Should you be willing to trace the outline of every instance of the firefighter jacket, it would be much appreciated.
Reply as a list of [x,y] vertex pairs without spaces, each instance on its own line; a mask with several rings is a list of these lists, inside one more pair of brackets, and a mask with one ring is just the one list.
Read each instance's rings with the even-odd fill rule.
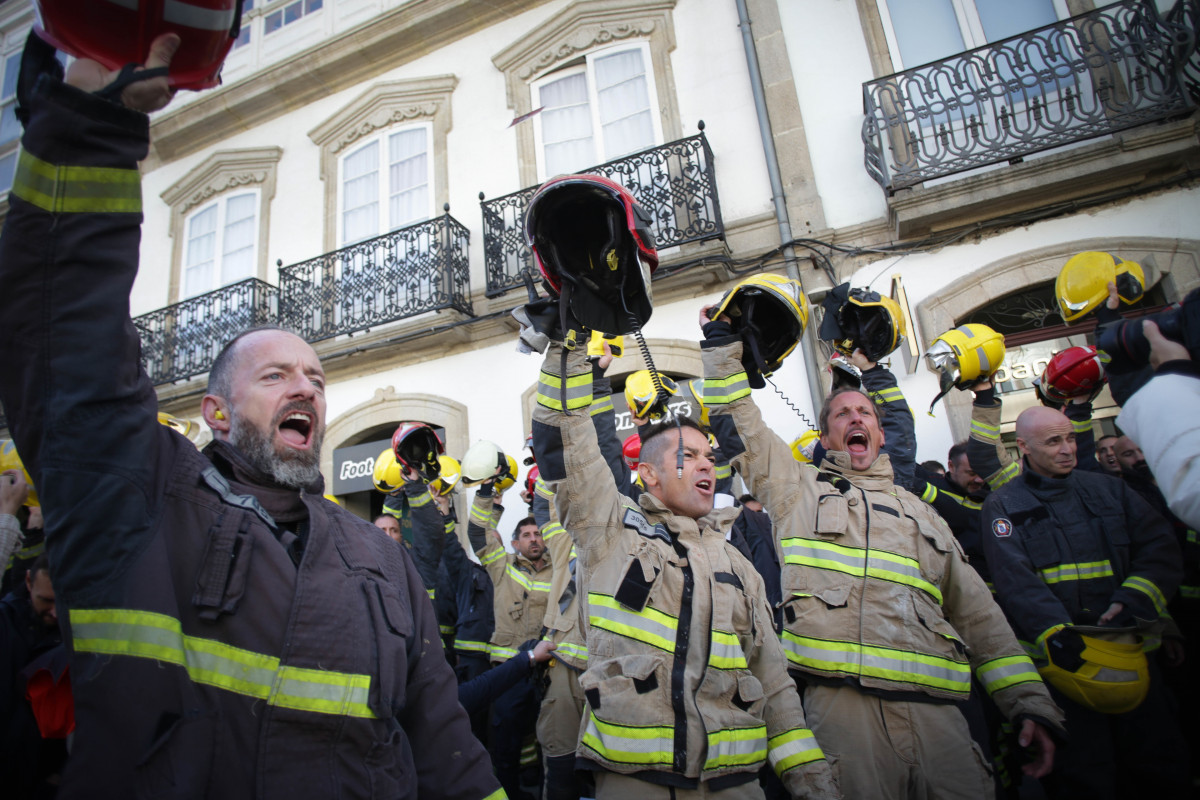
[[486,569],[468,557],[467,552],[458,535],[455,512],[451,506],[451,513],[444,518],[444,544],[442,552],[442,562],[454,593],[455,614],[454,648],[458,657],[488,658],[489,648],[495,625],[493,606],[494,587]]
[[455,797],[469,800],[503,795],[456,699],[454,675],[440,651],[432,608],[411,559],[378,529],[323,498],[319,479],[305,491],[285,490],[249,468],[236,449],[218,440],[202,454],[187,439],[157,422],[157,398],[140,360],[143,350],[129,314],[129,294],[135,278],[142,216],[138,161],[148,153],[148,117],[42,76],[27,106],[30,114],[0,247],[0,342],[7,359],[0,373],[0,394],[18,448],[45,504],[47,546],[66,644],[78,726],[59,798],[140,798]]
[[505,661],[517,654],[521,645],[541,637],[551,585],[552,561],[548,552],[540,569],[519,553],[509,553],[494,533],[501,509],[495,507],[491,483],[485,483],[477,489],[468,524],[468,537],[481,563],[487,570],[493,584],[495,628],[489,644],[489,658],[494,663]]
[[983,507],[983,542],[988,563],[992,566],[998,601],[1030,653],[1042,654],[1047,636],[1071,623],[1093,624],[1115,601],[1125,604],[1126,617],[1121,622],[1158,619],[1181,581],[1180,551],[1168,522],[1120,478],[1076,469],[1061,479],[1044,477],[1026,468],[1020,476],[989,496]]
[[[764,762],[769,761],[794,797],[836,797],[827,762],[809,730],[772,626],[760,576],[724,538],[738,509],[721,509],[700,520],[674,515],[651,494],[642,493],[639,505],[617,492],[587,414],[592,390],[582,349],[568,353],[566,379],[559,376],[561,345],[551,344],[542,369],[533,421],[534,444],[541,475],[555,491],[555,503],[563,525],[574,540],[584,584],[583,613],[587,619],[588,669],[579,679],[587,701],[577,755],[589,765],[659,783],[694,788],[701,783],[713,790],[754,780]],[[566,409],[560,396],[565,383]]]
[[[458,588],[448,569],[444,554],[451,541],[462,550],[455,537],[447,537],[446,532],[453,533],[455,528],[452,507],[450,515],[443,515],[429,490],[428,485],[418,480],[405,482],[401,490],[402,503],[407,505],[412,532],[412,544],[405,540],[430,598],[433,602],[441,636],[448,649],[456,636],[458,621]],[[384,512],[401,518],[403,511],[394,495],[389,495],[384,504]]]
[[819,466],[798,464],[786,443],[765,426],[741,366],[741,342],[732,336],[703,342],[706,400],[717,439],[733,457],[734,466],[771,517],[783,566],[784,628],[782,641],[793,670],[818,679],[850,680],[869,692],[916,694],[940,700],[964,700],[969,696],[972,671],[1008,719],[1025,714],[1054,724],[1062,718],[1029,658],[1025,655],[996,604],[943,521],[922,500],[894,485],[888,454],[882,453],[867,471],[852,470],[847,453],[829,450]]

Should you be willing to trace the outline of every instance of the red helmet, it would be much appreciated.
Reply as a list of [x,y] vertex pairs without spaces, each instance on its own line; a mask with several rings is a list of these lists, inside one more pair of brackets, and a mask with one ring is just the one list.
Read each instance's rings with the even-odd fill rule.
[[173,87],[187,89],[205,89],[219,84],[222,65],[240,30],[242,0],[141,0],[137,2],[97,2],[93,0],[36,0],[39,34],[57,49],[77,57],[95,60],[111,70],[117,70],[127,64],[140,64],[146,60],[152,40],[165,33],[174,32],[180,36],[180,46],[172,60],[169,74]]
[[540,471],[538,466],[534,465],[528,472],[525,481],[525,489],[531,496],[534,492],[537,481],[540,475]]
[[1107,381],[1105,368],[1110,356],[1091,345],[1070,347],[1054,355],[1037,381],[1041,393],[1053,401],[1064,402],[1076,397],[1094,395],[1100,391]]
[[652,313],[651,276],[659,264],[649,214],[624,187],[606,178],[592,175],[571,175],[552,178],[535,191],[525,210],[525,235],[541,272],[555,292],[563,293],[565,283],[569,285],[571,311],[579,322],[590,330],[616,335],[632,333],[635,325],[644,325]]
[[631,471],[637,469],[639,463],[641,446],[641,438],[639,433],[636,432],[625,439],[622,449],[623,456],[626,464]]
[[413,469],[427,483],[439,477],[440,473],[440,464],[438,456],[443,455],[445,451],[443,443],[431,427],[423,423],[406,422],[401,424],[392,437],[392,448],[398,462],[405,468]]

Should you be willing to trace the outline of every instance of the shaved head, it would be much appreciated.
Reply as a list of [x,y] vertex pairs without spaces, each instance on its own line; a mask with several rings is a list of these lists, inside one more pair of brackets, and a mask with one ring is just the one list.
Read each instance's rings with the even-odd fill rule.
[[1044,477],[1064,478],[1074,469],[1076,462],[1076,449],[1074,427],[1071,421],[1060,411],[1040,406],[1036,406],[1021,412],[1016,423],[1017,444],[1029,468]]

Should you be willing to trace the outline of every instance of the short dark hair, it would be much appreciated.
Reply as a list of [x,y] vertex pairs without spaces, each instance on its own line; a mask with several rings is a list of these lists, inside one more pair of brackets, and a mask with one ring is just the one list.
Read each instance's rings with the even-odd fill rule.
[[828,432],[828,420],[831,410],[833,400],[840,395],[848,393],[854,393],[863,397],[867,398],[878,422],[882,425],[883,419],[882,408],[876,405],[873,398],[863,390],[854,387],[843,386],[834,389],[825,399],[819,413],[819,424],[821,433]]
[[49,572],[50,567],[47,553],[43,552],[36,559],[28,570],[28,575],[31,582],[36,579],[38,572]]
[[399,518],[395,515],[387,512],[383,512],[373,518],[372,523],[373,524],[377,523],[381,519],[387,518],[396,520],[399,524]]
[[941,463],[935,460],[928,460],[920,463],[920,465],[928,474],[944,474],[945,468]]
[[646,427],[641,439],[641,448],[639,459],[640,463],[646,463],[656,466],[660,465],[665,454],[671,446],[671,441],[664,435],[675,431],[681,436],[683,427],[691,428],[704,433],[699,424],[688,416],[677,415],[672,418],[662,420]]
[[519,537],[522,528],[528,525],[531,525],[540,530],[540,528],[534,516],[530,515],[518,521],[510,537],[512,541],[516,541]]
[[964,440],[953,445],[948,452],[948,461],[951,465],[959,458],[967,454],[968,441]]
[[737,502],[742,505],[744,505],[748,502],[758,502],[756,497],[752,494],[746,493],[739,497]]
[[1107,434],[1101,436],[1095,440],[1096,445],[1098,446],[1100,442],[1101,442],[1107,439],[1117,439],[1121,438],[1120,435],[1114,434]]
[[222,347],[209,370],[207,393],[216,396],[228,399],[232,390],[231,382],[232,374],[238,362],[236,350],[236,345],[242,340],[252,334],[263,331],[279,331],[296,335],[294,331],[282,326],[268,323],[247,328],[239,333]]

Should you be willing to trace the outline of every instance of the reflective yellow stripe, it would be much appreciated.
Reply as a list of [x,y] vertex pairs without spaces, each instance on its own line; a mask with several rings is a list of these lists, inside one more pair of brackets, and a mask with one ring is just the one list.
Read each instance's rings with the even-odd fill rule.
[[507,794],[503,788],[501,788],[483,798],[483,800],[508,800]]
[[33,545],[20,549],[9,558],[5,569],[10,569],[17,560],[29,560],[37,557],[45,552],[45,542],[41,541]]
[[547,500],[553,499],[555,494],[554,490],[550,488],[546,482],[539,476],[537,480],[536,480],[534,489],[535,493]]
[[1029,657],[1025,655],[1016,655],[996,659],[986,662],[976,670],[976,676],[989,695],[1014,685],[1041,681],[1040,676]]
[[1054,584],[1067,581],[1084,580],[1107,577],[1111,577],[1113,573],[1111,565],[1107,559],[1102,561],[1061,564],[1057,566],[1045,568],[1038,571],[1043,581],[1048,584]]
[[644,727],[619,725],[597,719],[589,706],[581,742],[582,746],[590,749],[610,762],[645,766],[660,765],[669,766],[673,764],[674,742],[674,728],[670,726],[648,726]]
[[1085,434],[1092,430],[1092,423],[1090,419],[1086,420],[1072,420],[1074,431],[1077,435]]
[[12,191],[14,195],[50,213],[100,213],[105,212],[140,213],[142,209],[140,175],[137,169],[53,165],[38,158],[22,149],[13,181]]
[[990,488],[994,489],[998,488],[1014,478],[1020,473],[1020,462],[1014,461],[1007,466],[1000,470],[998,474],[988,481]]
[[728,463],[716,465],[714,468],[714,477],[718,480],[723,480],[732,477],[732,466]]
[[938,495],[939,491],[933,484],[927,482],[924,490],[921,496],[922,500],[927,503],[932,504]]
[[1193,599],[1200,598],[1200,586],[1186,585],[1181,585],[1179,589],[1179,595],[1184,598]]
[[674,652],[677,632],[677,619],[648,606],[640,612],[630,611],[610,596],[588,592],[589,623],[592,627],[608,631],[652,646],[668,652]]
[[430,600],[435,600],[435,588],[427,588],[427,594]]
[[431,502],[432,497],[427,490],[415,496],[409,496],[408,498],[409,504],[411,508],[420,508]]
[[767,741],[765,724],[748,728],[731,728],[709,732],[707,736],[708,747],[706,759],[703,769],[707,771],[717,770],[733,766],[755,765],[760,764],[767,758]]
[[787,771],[798,766],[824,759],[823,753],[816,741],[812,731],[806,728],[795,728],[770,738],[769,745],[768,760],[776,774],[781,777]]
[[516,656],[519,651],[515,648],[499,646],[489,643],[488,648],[489,657],[494,661],[503,661]]
[[740,398],[750,395],[751,391],[745,371],[731,375],[725,379],[704,378],[703,399],[706,406],[729,404]]
[[602,399],[593,401],[589,409],[589,415],[594,416],[613,410],[613,403],[610,395],[605,395]]
[[924,591],[940,604],[942,600],[941,590],[921,576],[919,562],[914,559],[880,550],[866,550],[823,541],[801,538],[789,538],[781,542],[785,563],[834,571],[859,577],[867,577],[909,586]]
[[1151,600],[1160,616],[1167,613],[1167,603],[1161,591],[1153,582],[1141,576],[1134,575],[1127,578],[1121,586],[1136,590],[1148,596]]
[[568,642],[561,642],[557,646],[554,652],[555,657],[573,658],[584,663],[588,660],[588,652],[585,645]]
[[[490,502],[487,506],[482,506],[478,499],[472,503],[470,514],[471,518],[479,524],[486,528],[491,527],[492,515],[492,506]],[[490,501],[491,498],[486,498]]]
[[439,625],[439,630],[442,636],[453,636],[456,632],[456,627],[451,625],[450,626],[444,625]]
[[446,533],[450,533],[454,532],[455,528],[455,522],[451,519],[447,519],[444,525],[444,530]]
[[523,587],[526,591],[535,592],[549,592],[551,584],[547,581],[540,581],[534,580],[526,575],[513,564],[511,562],[507,567],[506,572],[507,576]]
[[498,547],[489,553],[485,553],[480,559],[482,565],[486,567],[492,563],[503,558],[507,555],[507,551],[503,547]]
[[708,664],[713,667],[720,669],[749,669],[740,641],[735,634],[713,629],[711,636],[711,643]]
[[367,705],[371,676],[281,665],[277,657],[256,653],[213,640],[183,634],[180,620],[153,612],[121,609],[73,609],[68,613],[75,651],[151,659],[184,667],[192,681],[266,701],[272,705],[311,712],[363,718],[376,717]]
[[972,419],[970,425],[970,432],[984,439],[994,441],[1000,439],[1000,427],[988,424],[978,420]]
[[891,402],[904,401],[905,397],[899,387],[890,387],[876,391],[870,393],[873,399],[876,403],[881,405]]
[[[567,411],[589,407],[592,402],[592,381],[590,373],[569,376],[566,381],[566,395]],[[559,411],[563,410],[560,394],[563,380],[558,376],[542,371],[539,376],[537,402],[544,407]]]
[[561,533],[566,533],[565,529],[560,523],[551,521],[542,528],[543,541],[548,541],[553,537]]
[[454,645],[455,649],[464,652],[468,652],[489,653],[489,648],[488,643],[474,640],[464,640],[456,639]]
[[827,674],[869,677],[936,688],[966,695],[970,689],[970,665],[947,658],[839,640],[827,640],[801,636],[785,630],[782,635],[781,640],[790,662],[807,670]]

